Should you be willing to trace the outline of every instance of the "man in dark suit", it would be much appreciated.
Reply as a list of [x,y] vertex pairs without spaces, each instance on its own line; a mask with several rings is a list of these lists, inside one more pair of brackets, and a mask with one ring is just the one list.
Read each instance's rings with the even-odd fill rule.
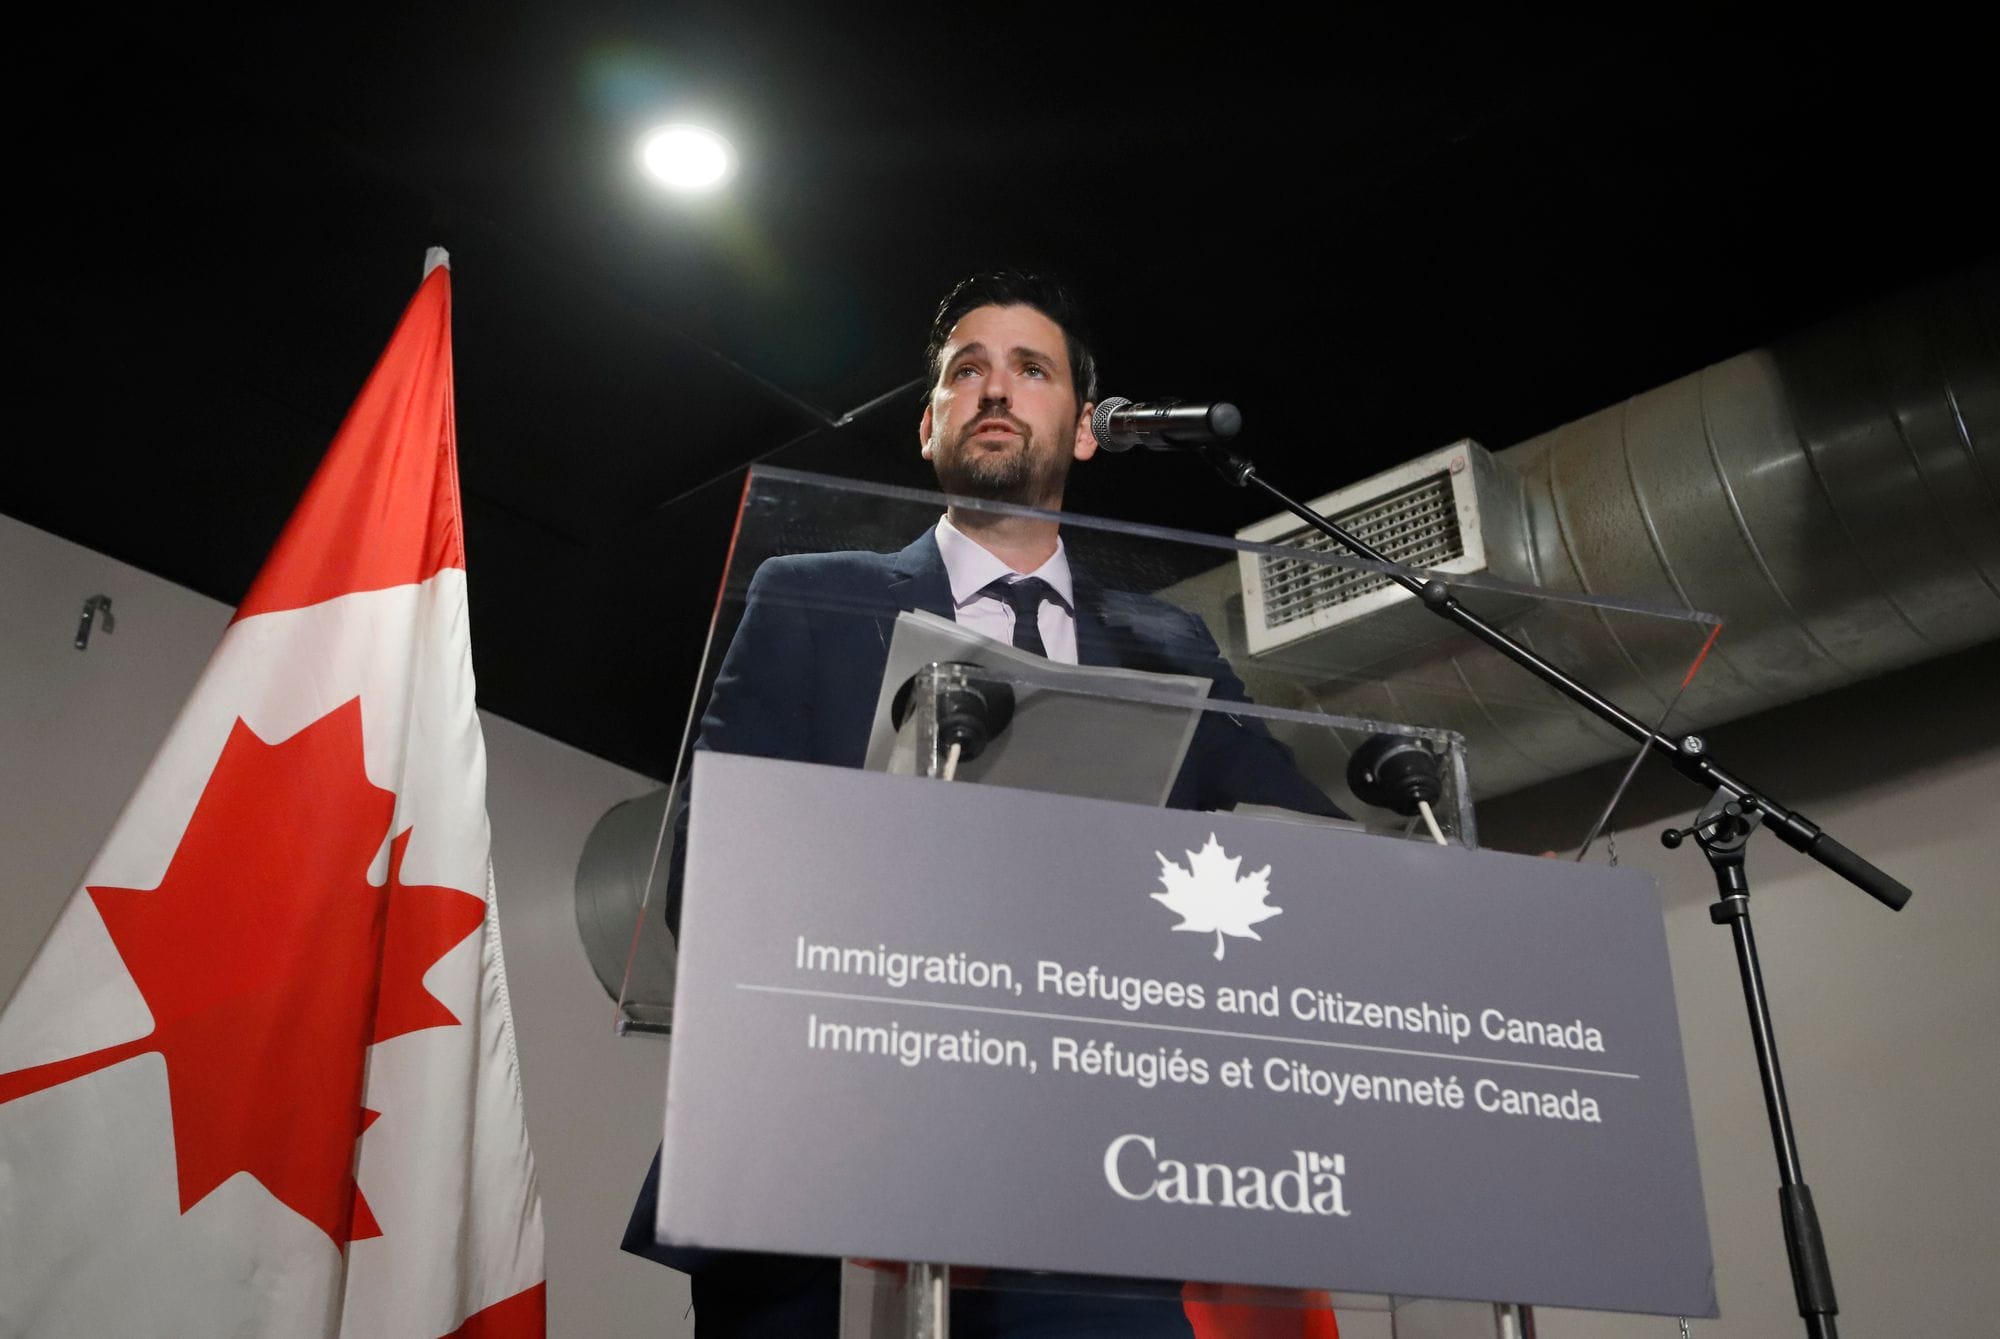
[[[1071,565],[1055,521],[955,504],[936,525],[896,555],[855,552],[774,557],[758,570],[705,712],[697,748],[857,767],[865,757],[893,625],[899,612],[926,609],[1053,660],[1198,675],[1211,679],[1213,698],[1248,700],[1201,619],[1147,595],[1107,589]],[[926,353],[932,388],[920,422],[920,446],[953,497],[1060,510],[1069,467],[1094,455],[1095,364],[1066,291],[1038,276],[1002,272],[964,281],[940,305]],[[659,1167],[656,1159],[628,1229],[625,1248],[691,1273],[700,1336],[834,1335],[839,1278],[834,1262],[661,1247],[651,1236]],[[1207,712],[1167,800],[1171,806],[1211,810],[1251,802],[1338,816],[1338,812],[1256,719]],[[1189,1335],[1176,1291],[1149,1300],[997,1291],[964,1295],[953,1308],[959,1335]],[[678,883],[673,881],[668,918],[676,920]]]

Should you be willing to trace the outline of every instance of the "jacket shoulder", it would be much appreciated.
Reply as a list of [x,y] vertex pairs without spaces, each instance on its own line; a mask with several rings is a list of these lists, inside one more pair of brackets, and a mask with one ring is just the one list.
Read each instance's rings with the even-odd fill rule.
[[881,586],[890,579],[895,556],[862,551],[780,555],[765,560],[753,575],[750,590],[753,597],[761,593],[800,592],[815,590],[846,590]]
[[1138,634],[1172,645],[1193,645],[1214,654],[1215,643],[1206,623],[1196,614],[1153,596],[1132,592],[1105,590],[1100,593],[1102,611],[1109,621],[1126,627]]

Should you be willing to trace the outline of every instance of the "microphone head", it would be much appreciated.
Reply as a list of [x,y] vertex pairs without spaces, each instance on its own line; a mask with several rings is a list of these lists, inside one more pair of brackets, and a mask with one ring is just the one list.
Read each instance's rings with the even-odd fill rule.
[[1233,403],[1218,402],[1209,409],[1208,428],[1216,441],[1227,441],[1239,435],[1242,424],[1242,413]]
[[1121,452],[1130,449],[1131,442],[1114,440],[1112,432],[1112,418],[1115,413],[1131,406],[1132,402],[1128,398],[1112,396],[1105,398],[1098,403],[1091,417],[1092,432],[1100,449],[1111,452]]
[[[969,678],[961,685],[941,688],[936,706],[938,714],[937,729],[942,742],[959,744],[961,763],[970,763],[979,757],[988,743],[1002,733],[1010,723],[1017,703],[1012,687],[1003,681]],[[900,731],[915,706],[914,695],[921,670],[902,682],[891,703],[891,724]],[[975,671],[985,668],[975,662],[941,662],[938,667]]]
[[1345,777],[1353,794],[1365,804],[1390,810],[1408,818],[1419,814],[1419,800],[1436,805],[1442,794],[1440,758],[1418,739],[1383,733],[1372,736],[1352,753]]

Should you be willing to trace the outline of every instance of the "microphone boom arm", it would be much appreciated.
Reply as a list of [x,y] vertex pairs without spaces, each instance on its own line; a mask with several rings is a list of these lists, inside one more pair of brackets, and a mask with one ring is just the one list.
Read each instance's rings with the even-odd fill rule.
[[1419,581],[1386,555],[1265,480],[1248,459],[1224,443],[1199,447],[1199,453],[1235,487],[1255,487],[1286,510],[1360,557],[1387,567],[1385,577],[1417,596],[1426,608],[1472,635],[1615,728],[1668,760],[1675,770],[1705,790],[1726,792],[1729,799],[1748,802],[1782,841],[1815,860],[1893,910],[1901,910],[1912,894],[1908,888],[1834,839],[1815,824],[1742,780],[1710,756],[1703,740],[1693,733],[1674,739],[1659,732],[1466,608],[1443,581]]
[[1235,487],[1254,487],[1313,528],[1360,557],[1387,566],[1386,575],[1429,609],[1507,657],[1605,722],[1669,760],[1677,771],[1712,793],[1693,828],[1663,835],[1665,845],[1678,846],[1685,835],[1694,835],[1713,871],[1720,895],[1709,911],[1712,922],[1731,929],[1779,1171],[1782,1221],[1798,1312],[1810,1339],[1837,1339],[1837,1301],[1816,1209],[1800,1161],[1751,922],[1744,847],[1755,827],[1768,826],[1784,841],[1896,911],[1912,896],[1909,889],[1796,813],[1753,788],[1714,760],[1697,734],[1671,740],[1464,607],[1444,581],[1420,581],[1386,555],[1260,477],[1252,462],[1223,442],[1196,448],[1205,459]]

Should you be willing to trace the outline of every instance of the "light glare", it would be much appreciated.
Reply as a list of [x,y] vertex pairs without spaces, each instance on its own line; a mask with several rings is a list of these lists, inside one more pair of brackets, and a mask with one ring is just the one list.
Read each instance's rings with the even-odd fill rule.
[[668,125],[649,132],[640,145],[640,159],[648,172],[665,185],[680,190],[708,190],[720,185],[730,172],[734,156],[727,142],[713,132],[691,125]]

